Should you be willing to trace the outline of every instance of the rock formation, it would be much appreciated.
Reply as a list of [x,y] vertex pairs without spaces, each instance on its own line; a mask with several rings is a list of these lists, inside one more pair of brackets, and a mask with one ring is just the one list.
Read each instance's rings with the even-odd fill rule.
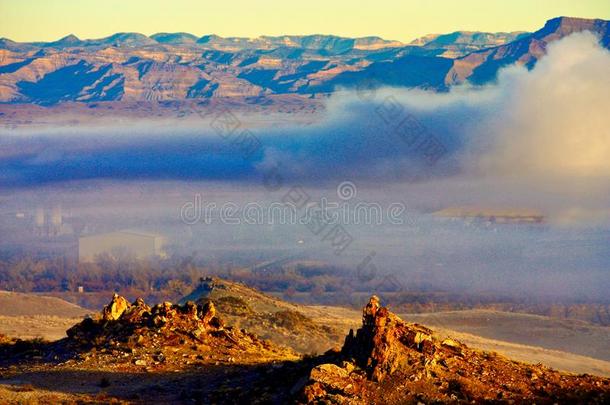
[[[294,359],[294,354],[289,349],[277,348],[268,342],[242,330],[226,327],[221,319],[217,316],[214,304],[210,301],[200,305],[190,302],[180,305],[164,302],[150,308],[141,298],[131,304],[124,298],[115,294],[111,300],[96,317],[87,318],[67,331],[68,338],[58,342],[52,348],[53,355],[64,357],[69,357],[76,353],[100,353],[133,355],[136,365],[158,364],[172,359],[172,354],[180,350],[202,352],[210,359],[218,357],[223,353],[222,359],[232,358],[227,353],[257,354],[261,356],[286,356]],[[170,353],[163,350],[170,347],[177,348]],[[173,358],[179,364],[183,358]]]
[[313,368],[303,392],[303,401],[309,403],[397,403],[438,402],[447,403],[475,402],[580,403],[607,403],[610,399],[610,380],[587,375],[577,376],[561,373],[539,365],[530,365],[512,361],[494,353],[483,352],[471,349],[454,339],[438,339],[429,328],[405,322],[386,308],[380,306],[378,297],[372,297],[363,310],[363,326],[355,332],[350,331],[341,352],[336,354],[328,353],[329,364],[322,364]]
[[107,306],[103,308],[102,315],[102,319],[106,321],[115,320],[119,319],[121,316],[130,306],[129,302],[124,298],[115,294],[114,294],[111,302]]

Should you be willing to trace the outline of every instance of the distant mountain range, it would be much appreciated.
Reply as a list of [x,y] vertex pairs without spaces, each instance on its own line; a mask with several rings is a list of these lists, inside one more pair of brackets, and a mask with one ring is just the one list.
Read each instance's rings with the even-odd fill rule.
[[609,21],[560,17],[548,21],[543,28],[533,33],[518,32],[506,33],[458,32],[442,35],[429,35],[406,44],[377,37],[349,38],[326,35],[288,36],[248,38],[224,38],[214,35],[200,37],[187,33],[160,33],[149,36],[137,33],[118,33],[105,38],[83,40],[71,34],[54,42],[18,43],[5,38],[0,39],[0,102],[50,105],[62,102],[143,101],[173,101],[233,97],[250,98],[259,101],[276,94],[299,94],[307,97],[332,92],[341,87],[352,88],[366,80],[373,80],[380,84],[409,87],[416,87],[445,91],[452,85],[469,81],[476,84],[492,82],[501,67],[514,63],[532,67],[544,53],[548,44],[572,33],[588,30],[598,35],[603,46],[610,47]]

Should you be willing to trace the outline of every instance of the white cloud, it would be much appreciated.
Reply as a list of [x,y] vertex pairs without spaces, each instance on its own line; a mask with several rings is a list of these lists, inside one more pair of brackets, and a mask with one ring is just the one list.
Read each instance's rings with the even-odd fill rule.
[[484,124],[485,128],[493,128],[493,147],[489,154],[482,156],[480,163],[483,170],[507,175],[553,177],[610,177],[610,52],[600,46],[596,37],[589,33],[578,33],[552,44],[548,47],[548,54],[529,72],[520,67],[511,67],[500,72],[498,88],[502,89],[498,115],[489,116]]

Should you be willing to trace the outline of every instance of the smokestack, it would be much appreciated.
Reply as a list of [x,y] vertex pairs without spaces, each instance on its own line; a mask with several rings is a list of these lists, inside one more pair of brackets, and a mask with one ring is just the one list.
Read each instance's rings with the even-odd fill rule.
[[62,224],[62,213],[61,206],[57,206],[52,209],[50,220],[49,229],[49,234],[55,236],[56,236],[60,233]]
[[45,216],[43,208],[40,207],[36,209],[36,210],[34,218],[34,231],[35,235],[39,236],[43,236],[44,234],[45,222]]

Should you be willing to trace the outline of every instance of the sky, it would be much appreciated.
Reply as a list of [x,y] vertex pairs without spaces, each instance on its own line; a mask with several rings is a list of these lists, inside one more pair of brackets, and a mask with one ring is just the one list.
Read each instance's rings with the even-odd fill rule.
[[104,37],[117,32],[138,32],[149,35],[159,32],[188,32],[200,36],[213,33],[217,35],[255,37],[262,35],[305,34],[330,34],[353,37],[373,35],[406,42],[430,33],[445,33],[460,30],[493,31],[532,31],[540,28],[550,18],[561,16],[610,19],[610,0],[513,0],[509,1],[471,0],[378,0],[374,2],[351,0],[311,0],[305,1],[279,0],[171,0],[0,0],[0,36],[17,41],[52,41],[72,33],[83,39]]

